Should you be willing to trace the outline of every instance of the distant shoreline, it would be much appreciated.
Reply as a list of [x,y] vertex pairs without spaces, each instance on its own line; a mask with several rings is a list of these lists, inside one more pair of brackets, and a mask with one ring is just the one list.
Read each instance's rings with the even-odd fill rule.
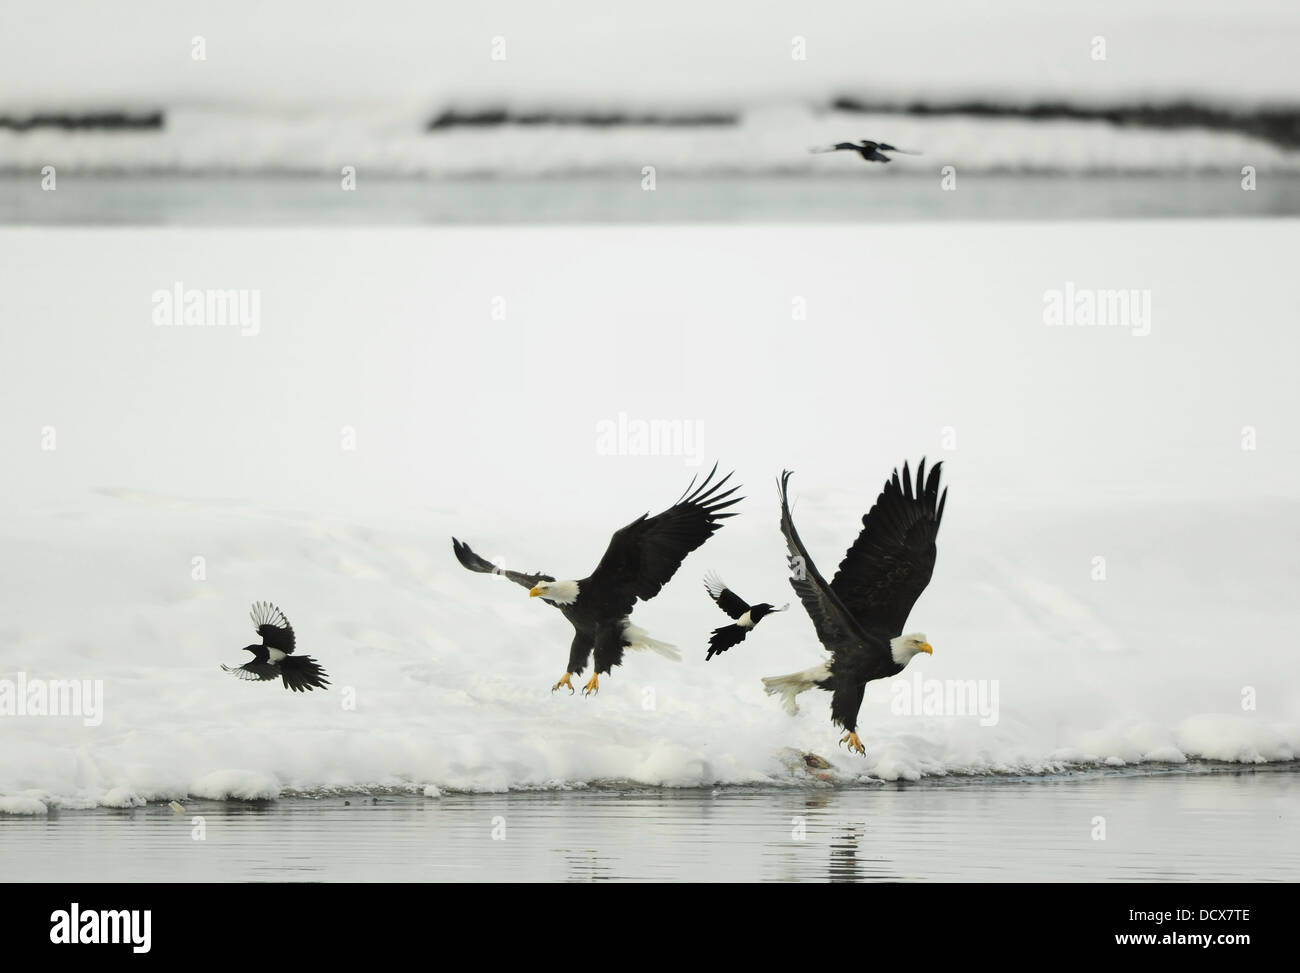
[[[1119,127],[1163,130],[1206,129],[1237,132],[1261,138],[1283,148],[1300,148],[1300,106],[1222,107],[1190,100],[1168,101],[1133,101],[1096,105],[1080,104],[1058,99],[1011,103],[986,99],[920,100],[906,101],[865,99],[852,96],[836,96],[827,102],[808,106],[814,114],[841,113],[911,117],[963,116],[973,118],[1002,118],[1041,121],[1070,120],[1108,122]],[[568,108],[517,109],[505,104],[474,107],[447,107],[430,116],[421,129],[426,132],[444,132],[459,129],[487,129],[514,126],[559,126],[594,129],[634,127],[667,128],[732,128],[743,123],[746,111],[731,109],[689,111]],[[0,113],[0,130],[27,132],[43,129],[65,131],[166,131],[169,110],[161,107],[142,111],[124,109],[89,111],[63,110]]]

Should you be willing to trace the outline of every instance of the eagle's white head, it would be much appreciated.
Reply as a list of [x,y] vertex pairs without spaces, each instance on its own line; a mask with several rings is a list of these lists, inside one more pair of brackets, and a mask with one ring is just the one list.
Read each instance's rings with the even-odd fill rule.
[[922,653],[932,654],[932,647],[923,633],[910,633],[891,639],[891,656],[896,665],[905,666],[915,656]]
[[540,582],[529,591],[530,597],[542,597],[553,602],[566,605],[574,603],[578,599],[579,587],[577,581],[552,581],[550,582]]

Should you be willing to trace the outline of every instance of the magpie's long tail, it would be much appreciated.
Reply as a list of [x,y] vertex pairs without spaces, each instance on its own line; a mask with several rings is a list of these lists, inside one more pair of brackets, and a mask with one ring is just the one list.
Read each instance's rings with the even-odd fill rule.
[[326,672],[313,657],[290,655],[279,662],[284,687],[296,692],[311,691],[317,688],[326,688],[329,684]]
[[745,639],[750,629],[734,624],[715,629],[711,636],[706,661],[710,660],[715,654],[720,654],[740,643]]

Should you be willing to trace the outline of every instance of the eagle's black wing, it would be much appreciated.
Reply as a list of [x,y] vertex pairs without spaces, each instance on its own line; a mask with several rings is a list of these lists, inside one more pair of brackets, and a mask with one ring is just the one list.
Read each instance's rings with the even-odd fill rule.
[[709,595],[727,615],[734,619],[739,619],[751,606],[727,587],[725,583],[716,573],[711,572],[705,575],[705,586]]
[[788,482],[792,471],[783,471],[779,487],[781,502],[781,530],[786,539],[790,557],[791,576],[790,583],[811,619],[819,639],[833,656],[861,641],[856,624],[835,593],[819,573],[793,525],[788,503]]
[[523,587],[531,589],[540,582],[554,582],[556,578],[542,573],[528,574],[500,568],[477,554],[465,543],[453,538],[453,546],[455,555],[460,563],[469,570],[481,573],[487,573],[500,575]]
[[283,613],[279,608],[268,602],[255,602],[250,613],[258,635],[262,637],[265,646],[279,650],[287,655],[293,653],[295,648],[295,637],[292,627]]
[[924,458],[918,468],[914,488],[906,462],[903,466],[901,479],[897,469],[863,520],[863,529],[846,554],[830,586],[862,628],[887,639],[901,634],[910,611],[932,576],[937,551],[935,542],[946,499],[946,488],[941,495],[939,489],[941,462],[934,465],[927,478]]
[[843,142],[828,146],[814,146],[808,150],[814,153],[825,153],[843,150],[860,151],[862,148],[861,144],[849,142]]
[[225,671],[234,674],[242,680],[263,681],[276,679],[280,674],[278,667],[268,662],[261,662],[255,660],[240,666],[232,667],[222,664],[221,668]]
[[671,578],[687,555],[702,545],[734,512],[721,512],[743,498],[731,496],[739,487],[721,491],[732,473],[713,483],[716,464],[698,488],[694,477],[684,494],[673,506],[653,517],[643,515],[614,534],[601,560],[589,578],[580,584],[579,605],[585,595],[599,597],[610,610],[626,614],[630,612],[637,598],[647,600],[655,596]]

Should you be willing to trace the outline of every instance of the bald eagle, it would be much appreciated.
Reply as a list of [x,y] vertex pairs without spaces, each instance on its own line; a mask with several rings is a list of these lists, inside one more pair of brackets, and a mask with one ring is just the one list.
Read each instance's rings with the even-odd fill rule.
[[614,533],[602,558],[590,576],[580,580],[558,580],[549,574],[528,574],[500,568],[474,553],[465,543],[453,538],[453,550],[460,563],[470,571],[499,574],[528,589],[530,594],[559,609],[575,629],[565,673],[551,691],[564,687],[574,692],[572,677],[581,674],[594,651],[594,673],[583,689],[584,696],[598,692],[598,677],[621,663],[625,649],[650,649],[677,661],[681,659],[674,646],[656,640],[631,622],[630,614],[637,599],[650,600],[671,579],[686,556],[703,544],[734,511],[722,512],[743,498],[732,496],[739,487],[722,490],[732,473],[714,483],[717,464],[697,488],[695,477],[675,505],[654,516],[643,515]]
[[901,634],[912,607],[930,581],[936,558],[936,539],[946,499],[946,488],[939,494],[941,462],[934,465],[927,477],[923,458],[914,485],[906,462],[900,476],[897,468],[864,519],[862,531],[847,552],[831,582],[827,583],[814,565],[793,524],[788,503],[789,471],[783,472],[780,483],[781,529],[787,541],[792,571],[791,584],[813,622],[817,636],[831,656],[829,662],[801,672],[762,679],[767,694],[781,696],[786,712],[797,713],[796,695],[816,687],[832,693],[831,712],[833,722],[847,732],[840,742],[861,755],[866,752],[856,733],[857,718],[867,682],[898,675],[918,653],[933,654],[924,633]]
[[886,143],[863,139],[856,143],[852,142],[841,142],[830,146],[816,147],[809,150],[815,153],[826,153],[844,150],[853,151],[860,155],[864,161],[886,163],[893,160],[883,152],[893,152],[914,155],[919,155],[919,153],[901,149]]
[[262,638],[262,644],[245,646],[244,650],[253,654],[254,658],[249,662],[237,667],[222,665],[222,670],[233,673],[243,680],[264,681],[281,678],[284,687],[295,692],[311,691],[318,687],[323,689],[329,685],[325,670],[311,657],[294,655],[296,638],[292,626],[279,608],[267,602],[255,602],[250,613],[256,631]]
[[706,662],[716,654],[720,654],[740,643],[759,622],[769,614],[786,610],[788,605],[779,608],[767,603],[751,605],[729,588],[716,573],[711,572],[705,576],[706,590],[713,601],[727,614],[736,621],[732,624],[720,627],[712,631]]

